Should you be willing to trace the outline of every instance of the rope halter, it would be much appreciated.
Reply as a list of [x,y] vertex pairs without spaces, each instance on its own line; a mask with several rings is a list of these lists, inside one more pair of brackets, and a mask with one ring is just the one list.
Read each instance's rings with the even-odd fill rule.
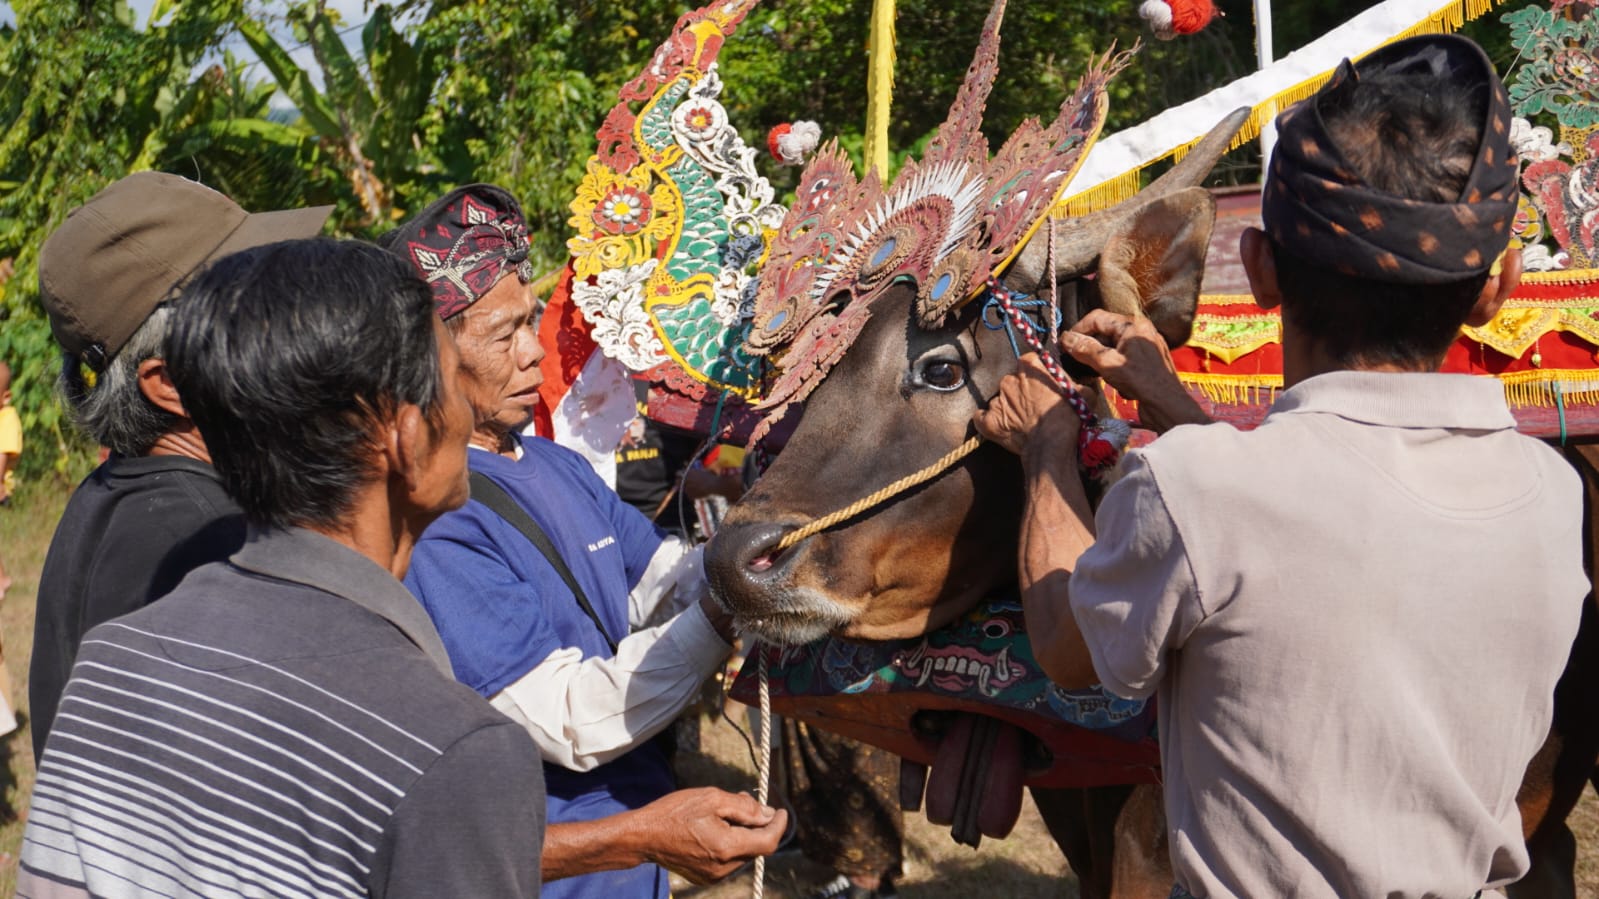
[[1018,332],[1030,349],[1037,353],[1047,373],[1063,393],[1064,399],[1077,415],[1082,425],[1078,437],[1078,465],[1088,478],[1101,478],[1114,467],[1130,439],[1131,427],[1121,419],[1111,418],[1102,420],[1091,410],[1079,391],[1062,370],[1057,358],[1038,336],[1039,327],[1022,309],[1042,307],[1049,311],[1051,343],[1055,343],[1059,328],[1059,311],[1055,303],[1011,290],[994,277],[988,280],[987,295],[981,317],[985,326],[996,331],[1003,326],[1018,358],[1023,354],[1017,339]]

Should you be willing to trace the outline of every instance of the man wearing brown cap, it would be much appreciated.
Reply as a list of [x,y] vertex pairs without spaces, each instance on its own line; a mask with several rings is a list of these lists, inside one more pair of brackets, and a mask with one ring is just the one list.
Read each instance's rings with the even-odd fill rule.
[[696,558],[611,491],[583,458],[547,440],[519,433],[531,420],[541,378],[525,222],[512,195],[492,185],[468,185],[445,196],[384,239],[389,249],[406,260],[432,288],[436,310],[461,349],[463,380],[477,419],[471,441],[472,501],[436,521],[419,540],[406,581],[438,627],[458,680],[479,692],[532,736],[545,760],[549,823],[543,859],[546,897],[609,899],[666,899],[666,867],[702,882],[721,878],[751,857],[774,850],[787,817],[744,796],[708,788],[676,792],[666,757],[652,738],[672,722],[729,652],[730,619],[708,599]]
[[318,234],[332,207],[249,214],[222,194],[181,177],[144,171],[118,180],[69,215],[40,249],[40,296],[63,354],[60,388],[79,427],[113,454],[74,491],[53,538],[40,579],[29,687],[35,755],[41,755],[83,634],[94,625],[142,607],[172,589],[192,568],[230,556],[244,541],[244,521],[211,466],[203,438],[186,415],[161,354],[171,315],[163,303],[210,262],[243,248]]
[[1459,36],[1402,40],[1340,70],[1319,94],[1284,114],[1262,201],[1265,229],[1246,232],[1240,248],[1257,303],[1282,310],[1285,391],[1254,432],[1209,423],[1173,376],[1154,328],[1103,312],[1090,314],[1061,345],[1139,402],[1144,422],[1174,429],[1129,458],[1092,519],[1071,459],[1078,423],[1031,358],[976,422],[981,431],[1021,454],[1030,489],[1021,568],[1029,627],[1046,671],[1068,686],[1097,680],[1123,697],[1159,696],[1167,834],[1177,885],[1172,897],[1465,897],[1521,878],[1529,865],[1514,797],[1526,767],[1550,727],[1553,689],[1567,658],[1588,586],[1582,567],[1581,482],[1554,451],[1518,433],[1496,380],[1435,373],[1462,324],[1486,324],[1520,279],[1519,250],[1507,247],[1517,196],[1506,93],[1481,49]]

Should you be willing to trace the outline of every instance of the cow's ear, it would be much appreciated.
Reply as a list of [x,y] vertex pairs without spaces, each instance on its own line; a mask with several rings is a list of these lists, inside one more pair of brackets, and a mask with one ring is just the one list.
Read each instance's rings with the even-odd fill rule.
[[1097,280],[1103,306],[1111,311],[1129,315],[1143,315],[1150,319],[1171,347],[1180,346],[1189,340],[1204,269],[1205,258],[1215,220],[1215,201],[1203,188],[1189,187],[1155,199],[1136,208],[1110,236],[1101,254]]

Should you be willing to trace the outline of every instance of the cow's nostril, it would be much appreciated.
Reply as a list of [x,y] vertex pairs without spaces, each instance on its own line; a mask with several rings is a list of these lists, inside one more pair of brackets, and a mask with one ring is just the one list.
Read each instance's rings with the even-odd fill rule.
[[777,523],[733,524],[722,529],[711,542],[706,552],[706,570],[714,585],[736,606],[739,601],[733,598],[754,590],[759,593],[758,584],[780,576],[781,570],[793,553],[778,546],[788,527]]

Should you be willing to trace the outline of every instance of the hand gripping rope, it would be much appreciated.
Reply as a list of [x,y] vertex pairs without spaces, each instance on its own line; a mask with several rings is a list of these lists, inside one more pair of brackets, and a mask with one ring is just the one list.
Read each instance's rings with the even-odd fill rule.
[[1022,307],[1045,306],[1053,310],[1057,309],[1052,302],[1038,299],[1010,290],[992,276],[988,282],[988,298],[985,304],[983,320],[988,327],[998,329],[997,325],[989,324],[989,309],[998,309],[1003,315],[1002,320],[1018,358],[1022,354],[1015,337],[1018,332],[1033,351],[1037,353],[1044,368],[1056,385],[1062,390],[1064,399],[1077,415],[1082,425],[1078,437],[1078,457],[1080,467],[1087,476],[1097,478],[1109,471],[1117,462],[1130,437],[1131,428],[1124,420],[1112,418],[1101,421],[1063,371],[1055,357],[1037,336],[1037,325],[1022,311]]

